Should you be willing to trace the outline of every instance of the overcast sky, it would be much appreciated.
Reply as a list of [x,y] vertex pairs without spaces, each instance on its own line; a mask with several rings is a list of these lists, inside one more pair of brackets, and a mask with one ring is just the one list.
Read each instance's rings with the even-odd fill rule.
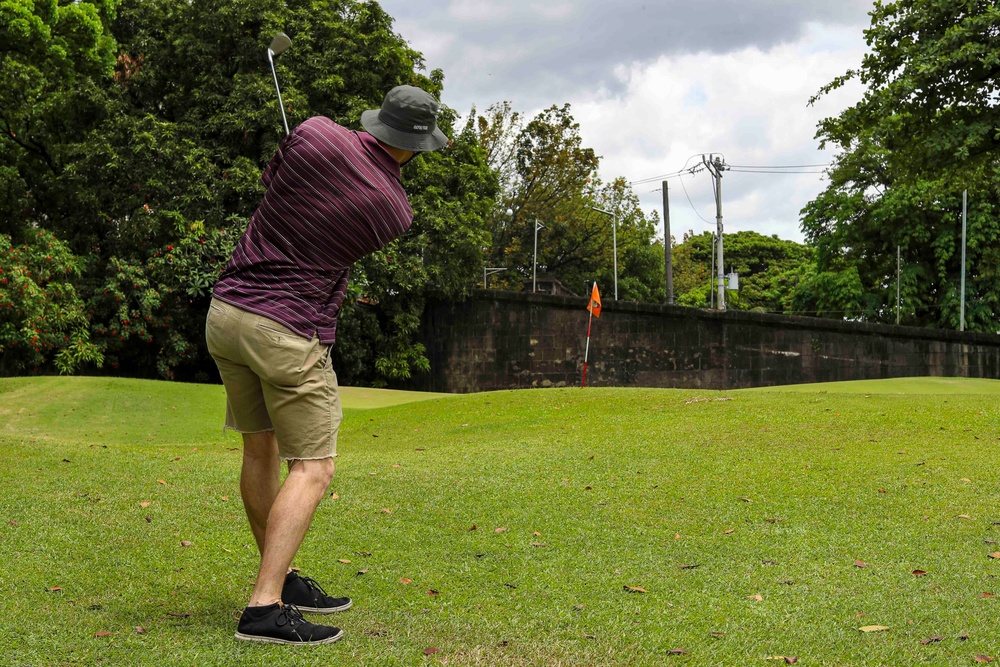
[[[863,31],[869,25],[870,0],[427,0],[379,0],[383,8],[396,19],[395,28],[424,57],[428,71],[439,67],[446,74],[443,102],[465,116],[474,104],[480,110],[506,99],[529,118],[548,106],[570,102],[585,145],[602,155],[601,176],[607,182],[619,176],[636,182],[664,175],[701,163],[701,154],[722,154],[729,165],[774,166],[827,164],[833,154],[821,151],[814,137],[817,123],[859,100],[862,89],[854,84],[809,107],[808,101],[823,85],[859,64],[866,50]],[[723,178],[723,213],[726,233],[747,229],[801,242],[799,210],[825,187],[822,174],[765,174],[728,171]],[[683,232],[715,229],[715,205],[708,173],[669,179],[671,232],[679,242]],[[659,181],[633,185],[645,209],[663,212]]]

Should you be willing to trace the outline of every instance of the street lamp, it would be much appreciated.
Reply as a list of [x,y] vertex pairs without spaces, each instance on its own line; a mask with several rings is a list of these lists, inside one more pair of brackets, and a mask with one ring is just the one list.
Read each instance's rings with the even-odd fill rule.
[[617,258],[617,243],[616,239],[617,219],[617,214],[595,207],[590,206],[589,209],[611,216],[613,220],[613,237],[614,259],[614,297],[617,302],[618,299],[618,281]]
[[508,270],[507,267],[484,267],[484,289],[487,289],[487,280],[488,276]]
[[534,239],[533,271],[533,293],[536,293],[537,283],[537,258],[538,236],[538,231],[545,226],[536,220],[535,222]]

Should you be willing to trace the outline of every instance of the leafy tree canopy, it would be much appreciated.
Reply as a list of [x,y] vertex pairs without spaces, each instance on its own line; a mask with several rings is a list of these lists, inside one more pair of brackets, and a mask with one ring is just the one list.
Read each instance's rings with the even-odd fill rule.
[[1000,323],[1000,282],[997,275],[1000,246],[998,149],[1000,142],[1000,7],[987,0],[902,0],[876,3],[866,37],[871,50],[857,70],[850,71],[820,90],[821,96],[855,78],[867,87],[862,100],[839,115],[820,122],[817,136],[823,145],[839,149],[827,189],[803,209],[802,226],[808,240],[817,246],[817,272],[827,282],[816,282],[816,293],[800,296],[817,308],[868,321],[895,322],[897,247],[901,255],[901,323],[958,329],[960,308],[962,190],[969,191],[966,329],[996,331]]

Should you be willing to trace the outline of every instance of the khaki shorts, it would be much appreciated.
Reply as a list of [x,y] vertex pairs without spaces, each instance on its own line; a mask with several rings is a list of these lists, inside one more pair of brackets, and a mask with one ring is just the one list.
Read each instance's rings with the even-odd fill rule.
[[317,337],[307,340],[273,320],[245,311],[213,298],[206,323],[206,339],[209,350],[216,362],[226,389],[227,403],[225,427],[242,433],[275,432],[281,460],[320,459],[335,456],[338,431],[342,416],[337,380],[331,364],[328,346],[320,344]]

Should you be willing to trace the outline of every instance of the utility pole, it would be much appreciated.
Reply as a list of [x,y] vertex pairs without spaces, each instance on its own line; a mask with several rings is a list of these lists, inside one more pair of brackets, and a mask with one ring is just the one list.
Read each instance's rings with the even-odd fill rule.
[[662,183],[663,209],[664,231],[665,259],[666,293],[666,303],[673,306],[674,300],[672,265],[672,250],[670,230],[670,222],[669,199],[668,183],[665,179]]
[[728,168],[721,157],[709,155],[707,159],[703,154],[703,163],[714,177],[713,188],[715,193],[717,213],[718,259],[717,265],[718,269],[718,310],[725,310],[725,279],[723,273],[724,260],[723,241],[722,192],[722,172]]

